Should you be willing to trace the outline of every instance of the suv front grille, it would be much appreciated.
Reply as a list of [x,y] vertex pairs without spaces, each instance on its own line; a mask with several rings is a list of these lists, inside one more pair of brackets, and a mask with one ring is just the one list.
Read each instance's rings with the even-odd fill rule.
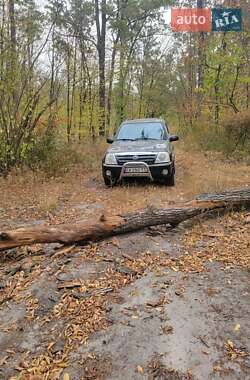
[[118,165],[122,165],[128,162],[143,162],[150,165],[150,164],[154,164],[157,154],[127,154],[125,155],[116,155],[116,157]]

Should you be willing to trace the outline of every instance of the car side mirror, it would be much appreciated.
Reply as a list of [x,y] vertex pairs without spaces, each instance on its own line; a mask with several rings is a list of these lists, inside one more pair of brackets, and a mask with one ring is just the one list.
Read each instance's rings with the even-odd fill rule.
[[112,144],[114,141],[115,140],[111,137],[108,137],[106,140],[107,143]]
[[180,138],[176,135],[170,135],[169,138],[170,143],[171,142],[178,141],[179,139]]

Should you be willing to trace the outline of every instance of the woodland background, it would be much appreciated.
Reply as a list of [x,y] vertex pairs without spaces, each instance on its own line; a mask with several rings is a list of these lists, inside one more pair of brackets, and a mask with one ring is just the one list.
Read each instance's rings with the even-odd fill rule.
[[[91,162],[91,156],[88,152],[89,140],[101,145],[103,137],[113,133],[122,120],[129,118],[154,117],[165,117],[172,128],[183,136],[186,148],[223,151],[227,155],[237,154],[239,158],[250,153],[250,1],[216,1],[120,0],[0,0],[0,173],[6,176],[14,167],[27,166],[33,169],[43,168],[48,174],[55,175],[59,169],[80,161]],[[171,6],[237,6],[242,8],[244,16],[243,32],[239,33],[172,33],[166,19]]]

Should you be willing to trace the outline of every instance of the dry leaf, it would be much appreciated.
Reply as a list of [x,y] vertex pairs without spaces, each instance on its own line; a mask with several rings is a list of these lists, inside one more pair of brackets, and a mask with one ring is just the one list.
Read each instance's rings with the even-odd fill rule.
[[233,342],[231,340],[227,340],[227,344],[229,348],[233,349],[234,347]]
[[206,355],[210,355],[210,351],[202,350],[202,353]]
[[8,356],[3,357],[5,358],[0,359],[0,367],[7,363]]
[[215,372],[219,372],[222,371],[222,367],[218,365],[217,365],[213,367],[213,371]]
[[241,326],[239,325],[241,324],[236,324],[236,327],[235,325],[234,331],[239,331]]
[[147,305],[151,307],[155,307],[162,306],[163,305],[165,301],[165,297],[163,296],[161,297],[157,300],[148,301],[147,304]]
[[139,364],[137,367],[137,372],[141,374],[144,374],[144,371],[143,366],[142,368]]
[[179,269],[173,266],[171,268],[173,271],[178,272]]
[[162,327],[162,330],[164,334],[172,334],[173,332],[173,327],[170,325],[166,325]]

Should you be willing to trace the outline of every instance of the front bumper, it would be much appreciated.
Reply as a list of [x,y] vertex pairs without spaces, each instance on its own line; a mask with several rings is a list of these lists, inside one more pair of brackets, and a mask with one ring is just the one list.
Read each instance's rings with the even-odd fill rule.
[[[117,165],[102,165],[103,175],[107,176],[106,172],[109,171],[111,172],[111,178],[118,182],[125,178],[132,178],[130,177],[139,178],[137,177],[149,178],[151,181],[162,178],[167,178],[172,172],[173,168],[173,164],[171,163],[155,164],[149,165],[143,162],[128,162],[121,166]],[[145,172],[126,172],[126,168],[139,168],[145,168]],[[168,174],[163,174],[163,172],[167,170]]]

